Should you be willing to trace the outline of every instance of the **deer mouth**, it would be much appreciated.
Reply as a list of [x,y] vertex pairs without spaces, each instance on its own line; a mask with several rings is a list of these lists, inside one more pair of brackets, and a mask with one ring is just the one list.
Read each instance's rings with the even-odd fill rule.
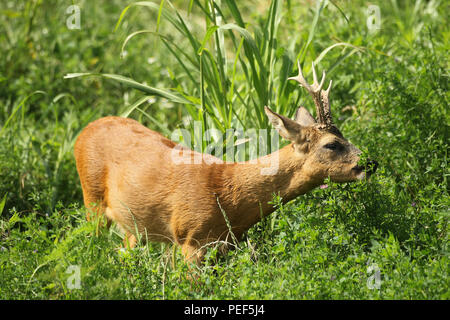
[[375,173],[378,167],[378,162],[374,160],[368,160],[364,166],[357,165],[352,168],[352,169],[360,180],[366,177],[368,178],[371,175]]

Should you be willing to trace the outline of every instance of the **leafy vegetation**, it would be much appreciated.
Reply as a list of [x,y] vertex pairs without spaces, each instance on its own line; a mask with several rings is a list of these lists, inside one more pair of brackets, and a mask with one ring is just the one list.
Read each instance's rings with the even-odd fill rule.
[[[66,11],[72,1],[23,1],[3,1],[0,5],[0,288],[1,299],[442,299],[449,299],[449,209],[447,156],[449,139],[448,90],[448,5],[443,1],[298,1],[257,1],[209,0],[137,2],[128,6],[121,1],[80,1],[80,29],[69,29],[66,22],[72,13]],[[201,123],[203,132],[213,128],[224,134],[231,128],[268,128],[263,108],[264,104],[290,117],[300,103],[313,110],[309,95],[286,78],[296,74],[298,59],[309,77],[311,61],[333,81],[332,108],[335,121],[345,136],[381,165],[370,181],[347,184],[327,184],[284,205],[275,194],[273,200],[278,210],[249,230],[245,239],[223,257],[215,246],[209,248],[205,265],[190,271],[176,245],[151,243],[129,250],[121,249],[122,236],[114,226],[108,230],[99,227],[98,221],[87,222],[73,156],[73,145],[78,133],[91,121],[106,115],[131,116],[145,125],[168,136],[178,127],[194,131],[195,120]],[[81,281],[79,289],[71,287],[73,276],[70,266],[79,266]],[[373,19],[381,22],[379,30],[366,22]],[[194,283],[189,276],[193,271],[198,278]],[[379,8],[379,18],[370,5]]]

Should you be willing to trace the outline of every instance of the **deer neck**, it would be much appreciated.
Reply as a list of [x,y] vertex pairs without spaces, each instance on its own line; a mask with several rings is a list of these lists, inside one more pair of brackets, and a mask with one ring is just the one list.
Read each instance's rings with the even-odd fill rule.
[[307,192],[317,185],[301,170],[307,157],[295,152],[292,143],[274,153],[258,159],[258,161],[251,161],[236,163],[227,167],[224,171],[223,188],[219,198],[223,209],[235,226],[240,226],[245,231],[263,217],[275,211],[273,205],[268,203],[273,199],[273,194],[278,194],[284,203],[299,195]]

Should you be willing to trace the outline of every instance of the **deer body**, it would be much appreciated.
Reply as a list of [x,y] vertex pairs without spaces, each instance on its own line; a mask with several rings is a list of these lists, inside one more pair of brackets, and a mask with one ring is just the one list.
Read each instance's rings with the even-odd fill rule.
[[[115,221],[123,230],[130,245],[135,246],[137,232],[150,241],[171,241],[180,245],[187,260],[199,263],[203,258],[205,244],[219,240],[230,240],[230,233],[224,213],[237,240],[246,230],[275,209],[269,203],[274,193],[279,194],[285,202],[318,186],[328,177],[336,181],[351,181],[363,178],[366,174],[364,168],[357,165],[360,151],[344,139],[336,127],[317,123],[305,108],[301,107],[297,112],[295,121],[265,109],[270,121],[284,138],[288,139],[293,143],[260,159],[265,161],[230,163],[217,159],[211,164],[212,156],[199,154],[191,150],[185,150],[190,157],[203,156],[201,163],[174,163],[173,150],[177,147],[176,143],[130,119],[115,117],[106,117],[93,122],[82,131],[75,144],[76,163],[83,191],[84,202],[90,214],[104,214],[109,221]],[[279,166],[274,174],[261,174],[261,168],[275,158]]]
[[141,233],[145,233],[149,240],[162,241],[174,241],[187,247],[200,247],[209,242],[230,237],[227,225],[220,207],[224,210],[235,235],[239,239],[241,235],[264,216],[272,212],[274,208],[267,203],[272,199],[273,193],[279,193],[285,201],[307,192],[321,182],[313,180],[301,170],[303,162],[295,156],[292,143],[267,157],[278,157],[279,161],[278,173],[274,175],[260,175],[260,164],[248,162],[241,163],[191,164],[174,164],[171,158],[172,150],[176,144],[162,135],[143,126],[134,120],[116,117],[106,117],[92,123],[84,129],[77,140],[75,147],[75,154],[86,206],[106,214],[107,218],[118,223],[130,237],[134,233],[136,225]]

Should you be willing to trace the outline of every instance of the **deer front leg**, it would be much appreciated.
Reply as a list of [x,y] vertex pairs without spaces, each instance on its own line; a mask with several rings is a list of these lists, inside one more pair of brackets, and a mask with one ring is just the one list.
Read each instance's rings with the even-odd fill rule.
[[125,248],[129,248],[131,249],[135,247],[137,242],[137,240],[136,236],[129,232],[126,232],[126,233],[123,239],[123,244]]
[[189,241],[188,241],[183,244],[181,248],[186,262],[192,263],[200,266],[203,261],[205,254],[205,249],[198,245]]

